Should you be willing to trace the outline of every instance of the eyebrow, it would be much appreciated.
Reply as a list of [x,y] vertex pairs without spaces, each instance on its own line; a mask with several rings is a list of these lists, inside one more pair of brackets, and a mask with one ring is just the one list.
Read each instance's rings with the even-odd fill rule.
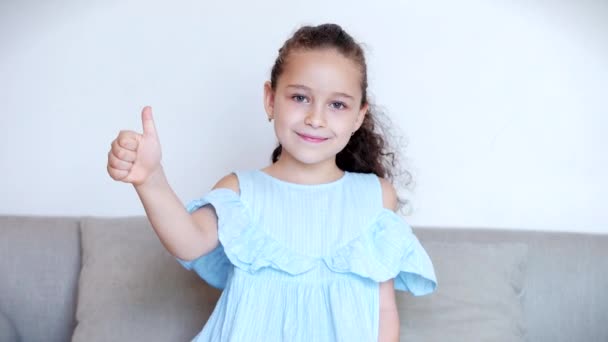
[[[312,89],[306,86],[297,84],[291,84],[286,87],[288,88],[295,88],[305,90],[307,91],[311,91]],[[348,98],[353,99],[355,98],[351,95],[345,93],[339,92],[335,92],[331,94],[334,95],[336,95]]]

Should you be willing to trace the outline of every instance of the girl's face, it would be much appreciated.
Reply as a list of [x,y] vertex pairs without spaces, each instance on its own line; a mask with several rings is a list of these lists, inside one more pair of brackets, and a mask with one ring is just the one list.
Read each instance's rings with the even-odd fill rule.
[[360,107],[362,94],[361,89],[361,72],[357,64],[333,49],[293,51],[289,54],[283,72],[278,78],[275,92],[271,88],[270,82],[265,83],[265,108],[268,116],[273,118],[276,135],[283,148],[280,159],[291,158],[305,164],[316,164],[326,162],[335,163],[335,157],[347,144],[351,136],[362,124],[367,106]]

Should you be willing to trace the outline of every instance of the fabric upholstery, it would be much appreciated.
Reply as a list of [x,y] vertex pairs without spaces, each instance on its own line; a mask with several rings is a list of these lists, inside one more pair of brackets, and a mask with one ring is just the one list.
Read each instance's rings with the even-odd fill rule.
[[483,341],[508,342],[525,341],[525,325],[522,306],[523,283],[527,256],[527,244],[473,244],[465,242],[456,243],[428,242],[425,247],[435,265],[439,284],[435,292],[429,296],[413,297],[403,293],[397,293],[398,305],[402,325],[400,331],[402,341]]
[[0,307],[13,322],[23,341],[65,342],[71,337],[74,325],[74,312],[76,305],[77,282],[80,266],[80,244],[78,219],[61,217],[40,217],[0,216],[0,290]]
[[183,269],[169,253],[165,250],[145,217],[133,218],[86,218],[82,225],[83,262],[79,286],[78,306],[76,314],[78,324],[74,332],[72,342],[117,341],[186,341],[195,336],[209,316],[220,293],[200,280],[196,274]]

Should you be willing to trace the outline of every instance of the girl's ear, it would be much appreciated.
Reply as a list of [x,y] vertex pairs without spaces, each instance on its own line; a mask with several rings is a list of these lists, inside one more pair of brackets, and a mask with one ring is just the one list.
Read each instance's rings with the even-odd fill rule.
[[368,110],[368,103],[367,103],[360,107],[357,119],[355,123],[355,127],[354,131],[358,130],[362,124],[365,118],[365,116]]
[[271,83],[270,81],[266,81],[264,84],[264,107],[269,119],[273,118],[274,112],[274,91],[272,90]]

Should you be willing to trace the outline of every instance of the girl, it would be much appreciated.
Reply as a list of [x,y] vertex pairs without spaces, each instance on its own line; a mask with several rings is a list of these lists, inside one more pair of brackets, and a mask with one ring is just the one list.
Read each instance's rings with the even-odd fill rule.
[[373,114],[368,103],[366,62],[361,47],[338,25],[327,24],[314,27],[302,27],[283,45],[272,69],[270,80],[264,84],[264,105],[269,121],[273,121],[279,144],[272,156],[272,164],[262,169],[234,172],[221,179],[207,195],[188,204],[185,209],[169,185],[161,165],[161,150],[150,107],[142,110],[143,134],[121,130],[109,153],[107,169],[113,179],[133,184],[151,224],[163,245],[186,268],[196,272],[211,285],[224,290],[212,314],[194,341],[399,341],[399,321],[394,290],[410,291],[414,295],[424,295],[436,290],[436,279],[432,262],[407,223],[393,211],[397,208],[396,190],[386,178],[392,175],[384,148],[384,137],[375,131]]

